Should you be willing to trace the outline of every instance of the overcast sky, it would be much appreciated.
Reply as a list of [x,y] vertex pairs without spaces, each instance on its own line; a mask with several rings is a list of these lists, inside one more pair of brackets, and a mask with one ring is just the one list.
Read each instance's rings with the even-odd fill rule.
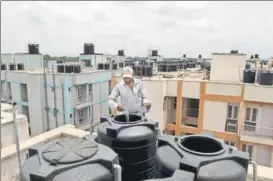
[[76,56],[83,52],[83,44],[86,42],[91,42],[95,44],[95,52],[100,53],[110,53],[115,54],[119,48],[124,49],[127,55],[138,56],[146,56],[150,45],[152,49],[159,49],[159,54],[170,57],[181,56],[185,53],[189,56],[196,56],[200,53],[205,56],[210,56],[212,52],[225,52],[235,49],[248,54],[258,53],[262,57],[267,58],[273,56],[273,2],[187,2],[180,2],[176,1],[172,2],[128,2],[62,2],[6,2],[1,2],[1,52],[5,53],[18,52],[27,52],[27,43],[38,43],[40,46],[40,52],[44,54]]

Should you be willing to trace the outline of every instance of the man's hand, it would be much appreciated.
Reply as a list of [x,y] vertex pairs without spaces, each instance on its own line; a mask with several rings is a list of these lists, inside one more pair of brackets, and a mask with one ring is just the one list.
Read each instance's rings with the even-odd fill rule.
[[148,109],[152,108],[151,107],[151,103],[147,103],[143,105]]
[[118,104],[117,109],[117,111],[121,112],[125,110],[123,106],[124,105]]

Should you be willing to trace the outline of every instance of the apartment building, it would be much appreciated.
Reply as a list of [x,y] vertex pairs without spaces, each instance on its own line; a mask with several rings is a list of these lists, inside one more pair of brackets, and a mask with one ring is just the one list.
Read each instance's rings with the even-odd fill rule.
[[18,141],[23,141],[29,139],[28,125],[27,118],[26,116],[21,114],[17,114],[17,109],[15,110],[16,114],[16,122],[15,120],[16,125],[14,126],[13,110],[11,105],[9,104],[5,104],[1,103],[1,149],[8,146],[16,143],[16,138],[14,132],[15,131],[14,128],[16,127],[18,135]]
[[44,63],[42,54],[37,54],[21,53],[17,53],[11,54],[13,53],[7,53],[5,54],[1,54],[1,66],[5,66],[6,68],[4,69],[8,70],[12,69],[13,65],[14,67],[13,71],[14,70],[16,70],[20,69],[20,65],[23,65],[23,68],[42,68]]
[[[253,159],[260,165],[273,167],[273,85],[260,85],[257,83],[242,83],[246,62],[246,54],[217,53],[212,55],[210,80],[206,80],[206,73],[201,71],[186,70],[173,78],[165,78],[161,75],[156,75],[150,78],[143,78],[144,83],[149,97],[152,103],[152,107],[148,117],[158,121],[161,128],[168,134],[182,135],[195,134],[202,134],[215,137],[224,141],[228,144],[236,147],[241,150],[248,151]],[[119,76],[116,81],[120,81]]]
[[[109,93],[109,89],[111,78],[111,72],[103,70],[99,71],[89,68],[83,68],[79,73],[71,72],[58,72],[58,70],[46,69],[44,70],[40,68],[36,69],[29,69],[13,71],[9,70],[1,70],[1,101],[7,100],[16,102],[20,113],[27,116],[27,118],[29,125],[29,133],[31,137],[65,124],[71,124],[79,126],[83,125],[90,124],[90,121],[99,120],[100,116],[109,114],[109,109],[106,100]],[[74,65],[69,65],[70,68]]]

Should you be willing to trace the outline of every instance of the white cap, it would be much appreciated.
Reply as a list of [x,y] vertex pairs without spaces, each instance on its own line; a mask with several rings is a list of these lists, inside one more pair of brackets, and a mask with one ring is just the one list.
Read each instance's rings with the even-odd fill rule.
[[132,68],[128,66],[124,68],[123,71],[123,76],[121,77],[126,78],[133,78],[133,73],[134,73]]

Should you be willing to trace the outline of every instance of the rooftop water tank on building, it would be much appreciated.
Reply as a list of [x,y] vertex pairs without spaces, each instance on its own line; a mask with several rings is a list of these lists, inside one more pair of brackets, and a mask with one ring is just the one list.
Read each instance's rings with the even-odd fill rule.
[[273,85],[273,71],[267,70],[260,70],[259,75],[258,81],[260,85]]
[[39,54],[39,44],[28,44],[28,53],[31,54]]
[[124,67],[123,63],[119,63],[119,68],[123,68]]
[[1,64],[1,70],[6,70],[6,64]]
[[28,151],[28,158],[25,162],[22,167],[22,172],[21,176],[20,181],[63,181],[68,180],[95,181],[115,181],[115,173],[114,165],[119,163],[117,155],[109,148],[103,145],[96,143],[93,138],[87,138],[76,138],[65,140],[57,141],[37,147],[31,148]]
[[255,81],[256,71],[254,70],[249,69],[245,69],[244,71],[243,82],[246,83],[255,83]]
[[115,64],[112,64],[113,68],[113,70],[117,70],[117,63],[113,63]]
[[16,68],[14,63],[10,63],[9,66],[9,70],[15,70],[15,68]]
[[107,70],[111,69],[110,68],[110,64],[108,63],[104,63],[106,64],[102,64],[104,65],[104,69]]
[[130,114],[128,117],[128,122],[125,114],[121,114],[112,118],[110,117],[101,117],[101,123],[98,128],[98,142],[107,146],[111,148],[119,155],[119,159],[122,170],[122,181],[137,181],[154,178],[155,174],[155,159],[157,136],[157,129],[158,123],[154,121],[150,120],[136,114]]
[[57,72],[60,73],[64,73],[65,72],[64,68],[65,70],[65,66],[63,65],[57,65]]
[[98,70],[102,70],[103,68],[103,63],[98,63]]
[[152,77],[153,75],[153,71],[152,66],[146,65],[147,66],[143,66],[142,69],[142,75],[146,77]]
[[211,137],[196,135],[177,137],[167,135],[163,135],[158,141],[158,147],[156,156],[157,160],[157,178],[167,178],[165,179],[155,179],[152,181],[224,181],[246,181],[247,177],[247,172],[249,161],[249,154],[245,152],[239,151]]
[[120,56],[124,56],[124,50],[118,50],[118,55]]
[[156,50],[152,50],[152,56],[158,56],[158,51]]
[[17,63],[17,70],[24,70],[24,64],[22,63]]
[[81,71],[81,66],[79,65],[74,65],[73,70],[74,73],[80,73]]
[[73,71],[73,65],[65,65],[65,73],[72,73]]
[[90,43],[85,43],[84,46],[84,54],[94,54],[95,53],[94,48],[94,44]]

